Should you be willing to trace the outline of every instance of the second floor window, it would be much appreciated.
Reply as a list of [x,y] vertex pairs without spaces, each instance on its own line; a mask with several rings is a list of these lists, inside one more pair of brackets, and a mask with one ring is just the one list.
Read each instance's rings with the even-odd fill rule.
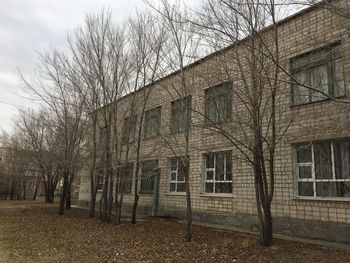
[[125,144],[134,142],[135,138],[136,126],[136,116],[130,116],[132,117],[125,118],[124,121],[123,131],[122,142]]
[[292,94],[293,96],[293,104],[297,105],[324,100],[330,97],[340,97],[345,95],[345,84],[343,74],[343,62],[341,52],[341,45],[333,45],[318,51],[309,53],[292,59],[291,65],[292,69],[292,75],[300,84],[304,84],[306,86],[298,85],[297,83],[293,84]]
[[145,120],[144,137],[145,139],[149,139],[158,137],[160,134],[161,114],[161,107],[156,107],[158,108],[151,109],[145,112]]
[[205,90],[205,122],[208,124],[215,123],[219,123],[227,121],[231,119],[232,108],[231,93],[231,86],[232,86],[231,82],[225,82],[223,83]]
[[191,96],[187,96],[187,97],[176,100],[171,103],[171,132],[174,133],[186,131],[190,127],[191,119]]
[[142,163],[142,167],[141,172],[142,172],[141,177],[141,183],[140,192],[143,193],[153,193],[154,183],[155,177],[159,171],[158,165],[158,161],[157,160],[155,161],[147,161]]
[[205,165],[204,172],[205,172],[204,179],[204,193],[232,193],[232,155],[231,151],[224,151],[226,152],[221,152],[206,154],[204,156]]

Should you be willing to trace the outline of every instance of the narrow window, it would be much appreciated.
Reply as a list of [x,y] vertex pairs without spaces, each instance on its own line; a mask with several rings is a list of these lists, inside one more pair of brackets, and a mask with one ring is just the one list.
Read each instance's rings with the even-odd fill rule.
[[296,57],[291,62],[292,74],[298,83],[294,83],[292,88],[293,98],[293,104],[297,105],[320,101],[327,99],[329,97],[340,97],[345,95],[345,88],[343,72],[343,63],[340,44],[336,44],[325,48]]
[[141,177],[141,185],[140,192],[143,193],[152,193],[154,189],[153,190],[155,176],[156,176],[159,171],[158,165],[158,161],[157,160],[155,161],[147,161],[142,163],[142,167],[141,172],[142,172]]
[[231,151],[226,151],[224,152],[212,153],[204,155],[205,163],[204,193],[232,193],[232,155]]
[[104,186],[104,172],[102,168],[98,169],[96,171],[95,183],[97,183],[97,189],[98,191],[102,191]]
[[232,105],[231,96],[231,86],[232,88],[231,82],[225,82],[219,85],[206,89],[205,94],[205,112],[206,120],[205,120],[207,124],[215,123],[219,123],[227,121],[231,119],[231,109]]
[[171,107],[171,133],[176,133],[185,131],[190,128],[191,118],[191,96],[187,96],[187,97],[173,101],[172,100]]
[[147,111],[145,114],[145,121],[144,138],[146,139],[150,139],[158,137],[160,134],[161,114],[161,107],[158,107]]
[[297,156],[298,196],[317,197],[350,197],[350,141],[342,140],[344,141],[324,142],[316,142],[312,144],[297,146],[296,152]]
[[131,192],[132,186],[133,167],[133,163],[129,163],[126,165],[121,166],[118,170],[118,187],[119,191],[127,192]]
[[188,171],[189,166],[188,165],[188,159],[184,157],[177,157],[179,158],[174,158],[170,159],[170,192],[185,192],[185,175]]
[[130,143],[134,142],[135,138],[136,126],[136,116],[132,116],[124,119],[123,133],[122,140],[124,144]]

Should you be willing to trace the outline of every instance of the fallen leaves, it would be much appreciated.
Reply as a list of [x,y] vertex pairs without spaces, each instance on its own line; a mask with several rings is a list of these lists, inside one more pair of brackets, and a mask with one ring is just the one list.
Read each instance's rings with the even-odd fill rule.
[[[271,248],[267,249],[260,246],[256,236],[233,232],[217,231],[209,228],[197,226],[193,227],[194,242],[185,242],[184,238],[186,226],[174,220],[162,220],[149,218],[145,221],[140,221],[136,226],[126,222],[117,227],[110,224],[102,223],[96,219],[87,218],[87,211],[76,209],[66,212],[64,216],[58,216],[56,207],[47,207],[35,206],[30,209],[25,208],[25,214],[22,207],[14,209],[5,209],[0,207],[0,251],[4,251],[16,262],[126,262],[130,263],[137,262],[284,262],[284,260],[295,260],[299,262],[350,262],[350,254],[343,251],[295,242],[276,240],[276,244]],[[0,253],[0,263],[2,258]]]

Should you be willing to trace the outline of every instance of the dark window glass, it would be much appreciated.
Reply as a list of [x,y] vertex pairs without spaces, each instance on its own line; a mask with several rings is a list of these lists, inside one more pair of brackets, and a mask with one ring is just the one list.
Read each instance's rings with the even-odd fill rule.
[[327,99],[330,96],[339,97],[345,95],[345,89],[343,69],[343,63],[341,51],[341,45],[337,44],[338,45],[333,45],[318,51],[312,52],[293,59],[291,64],[292,66],[292,71],[293,77],[298,81],[293,86],[293,103],[296,105],[319,101]]
[[191,96],[189,96],[184,98],[176,100],[171,103],[171,132],[173,133],[182,132],[188,129],[189,129],[191,122]]
[[226,82],[219,85],[209,88],[205,92],[205,112],[206,120],[205,120],[207,124],[224,122],[231,119],[232,108],[231,91],[232,86],[230,82]]
[[133,167],[133,163],[130,163],[125,166],[121,167],[118,171],[118,177],[119,183],[118,181],[119,187],[119,191],[130,192],[131,192],[132,186]]
[[132,116],[124,119],[123,133],[123,137],[122,138],[124,144],[130,143],[134,142],[135,138],[136,126],[136,116]]
[[313,196],[314,191],[313,190],[313,183],[311,182],[298,182],[298,195],[301,196]]
[[155,176],[159,171],[158,165],[158,161],[147,161],[142,164],[141,184],[141,188],[140,191],[144,193],[151,193],[153,192],[153,188]]
[[158,107],[147,111],[145,114],[145,122],[144,137],[145,139],[149,139],[158,137],[160,133],[161,115],[161,107]]
[[318,179],[330,179],[333,177],[332,174],[332,163],[331,150],[331,146],[329,142],[324,142],[320,143],[315,143],[314,146],[314,152],[315,172],[315,178]]
[[348,141],[344,141],[340,142],[335,142],[334,145],[334,152],[335,168],[336,178],[339,179],[350,179],[350,142]]

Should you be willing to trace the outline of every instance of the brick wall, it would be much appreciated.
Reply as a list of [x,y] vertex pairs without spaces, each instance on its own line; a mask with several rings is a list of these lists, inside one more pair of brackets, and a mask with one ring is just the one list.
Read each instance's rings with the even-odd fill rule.
[[[329,100],[298,106],[291,106],[291,84],[282,82],[278,89],[277,114],[278,127],[286,127],[293,116],[294,120],[276,150],[276,182],[274,199],[272,205],[273,217],[278,218],[287,218],[299,220],[319,221],[350,224],[350,200],[337,201],[331,200],[311,200],[296,198],[295,181],[295,168],[293,143],[320,139],[350,137],[350,110],[343,105]],[[232,70],[227,77],[221,70],[223,61],[229,61],[239,47],[235,46],[221,53],[209,57],[201,62],[187,69],[186,74],[192,97],[192,106],[195,110],[192,114],[192,122],[190,132],[190,183],[192,198],[193,212],[200,214],[252,215],[256,214],[253,174],[251,168],[244,162],[238,159],[233,159],[233,193],[221,195],[203,194],[203,154],[210,151],[232,150],[237,152],[230,142],[220,134],[205,127],[204,122],[204,117],[196,112],[204,113],[204,90],[229,78],[234,80],[236,72]],[[282,65],[289,70],[290,59],[298,55],[338,41],[342,41],[344,72],[348,99],[350,92],[350,56],[349,37],[345,33],[346,21],[324,9],[318,8],[313,8],[287,20],[279,26],[280,47],[282,56]],[[143,140],[141,144],[141,160],[147,160],[158,159],[161,172],[159,190],[159,206],[163,212],[170,211],[184,211],[186,206],[185,195],[168,193],[169,177],[169,158],[174,156],[169,144],[173,146],[179,156],[184,154],[184,134],[170,135],[170,123],[171,101],[179,98],[173,88],[179,86],[180,80],[178,75],[172,75],[158,82],[152,86],[141,90],[135,95],[136,100],[142,100],[142,92],[150,92],[150,98],[147,104],[147,110],[158,106],[162,106],[161,125],[161,137],[150,140]],[[82,176],[79,196],[79,200],[89,201],[90,182],[88,176]],[[244,107],[233,97],[233,119],[236,115],[245,116]],[[134,95],[130,95],[119,101],[118,106],[121,110],[123,117]],[[141,194],[139,206],[150,206],[152,202],[152,195]],[[132,194],[126,194],[124,201],[125,206],[131,205],[133,198]],[[235,121],[223,125],[227,129],[235,131]],[[135,151],[131,147],[129,161],[135,160]],[[339,6],[348,4],[346,0],[339,1]],[[282,73],[280,78],[288,80],[288,76]],[[234,70],[235,66],[233,62],[229,67]],[[268,30],[263,34],[269,34]]]

